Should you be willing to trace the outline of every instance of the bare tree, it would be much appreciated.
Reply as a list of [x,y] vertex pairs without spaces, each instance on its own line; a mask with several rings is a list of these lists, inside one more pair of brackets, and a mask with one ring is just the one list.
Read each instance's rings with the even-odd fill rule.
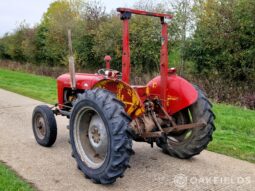
[[83,5],[82,13],[81,14],[83,19],[87,22],[89,26],[88,27],[94,28],[94,26],[98,26],[99,25],[102,18],[106,16],[106,8],[102,2],[101,0],[88,0],[90,1],[85,1]]
[[171,1],[168,2],[171,4],[171,8],[173,11],[175,15],[174,21],[176,26],[177,26],[177,38],[179,38],[180,44],[180,54],[181,58],[180,63],[180,74],[183,75],[184,73],[185,64],[184,55],[184,50],[186,45],[187,37],[191,36],[193,33],[195,26],[195,16],[193,12],[194,0],[177,0],[173,2]]

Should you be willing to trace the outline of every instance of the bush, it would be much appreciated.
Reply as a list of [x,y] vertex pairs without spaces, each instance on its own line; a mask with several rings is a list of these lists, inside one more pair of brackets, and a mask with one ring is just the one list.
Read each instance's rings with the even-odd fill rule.
[[219,74],[219,76],[224,79],[228,79],[234,82],[236,81],[249,82],[253,82],[255,78],[255,32],[254,28],[255,24],[255,0],[210,0],[201,5],[201,9],[198,16],[197,28],[194,35],[190,40],[189,44],[186,48],[186,58],[194,62],[194,71],[199,74],[206,75],[212,75]]

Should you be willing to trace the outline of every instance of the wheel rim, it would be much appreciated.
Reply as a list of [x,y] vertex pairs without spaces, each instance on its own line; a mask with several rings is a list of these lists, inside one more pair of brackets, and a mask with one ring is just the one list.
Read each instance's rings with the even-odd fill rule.
[[174,135],[168,135],[167,138],[167,142],[169,145],[176,144],[183,144],[187,141],[189,140],[192,135],[192,130],[184,130],[184,132],[183,132],[179,135],[178,136]]
[[37,135],[39,139],[44,139],[44,138],[46,134],[46,126],[45,121],[42,115],[38,113],[35,118],[35,127],[36,135]]
[[[193,131],[194,130],[190,129],[188,130],[184,130],[180,132],[176,133],[170,133],[167,137],[167,142],[169,145],[173,145],[173,144],[177,145],[184,144],[192,137]],[[176,122],[178,125],[192,123],[192,121],[193,121],[188,109],[181,112],[180,111],[179,116],[176,117]]]
[[82,161],[89,167],[95,169],[101,167],[105,160],[107,155],[108,141],[109,143],[106,128],[104,123],[97,111],[90,107],[83,107],[77,114],[74,125],[74,140],[77,152],[80,156]]

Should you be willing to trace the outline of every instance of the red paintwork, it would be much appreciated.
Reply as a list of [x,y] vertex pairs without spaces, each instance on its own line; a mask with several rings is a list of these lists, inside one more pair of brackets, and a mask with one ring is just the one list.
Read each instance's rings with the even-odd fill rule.
[[106,62],[106,69],[110,69],[110,62],[112,58],[110,57],[112,56],[107,55],[104,57],[104,61]]
[[[167,23],[165,23],[164,18],[172,18],[172,16],[167,14],[163,14],[147,12],[146,11],[138,10],[123,8],[118,8],[117,11],[121,12],[122,15],[125,15],[125,13],[130,13],[149,16],[160,17],[160,19],[162,26],[162,42],[160,58],[160,74],[162,78],[162,80],[161,84],[162,88],[159,90],[161,91],[160,96],[164,108],[166,109],[166,92],[167,86],[168,64],[168,38],[167,27]],[[123,20],[123,45],[122,66],[122,73],[123,75],[122,80],[127,83],[129,83],[130,73],[130,57],[129,36],[129,23],[128,23],[131,16],[126,16],[122,17],[121,15],[121,19]]]
[[139,96],[142,102],[143,103],[148,97],[147,86],[135,85],[134,86],[130,86],[134,89],[135,89]]
[[115,78],[116,79],[112,78],[111,79],[107,78],[108,79],[102,80],[96,84],[95,85],[93,88],[101,88],[106,89],[114,93],[118,99],[124,103],[125,105],[125,109],[126,113],[128,113],[130,117],[134,119],[139,116],[143,114],[144,110],[143,102],[141,100],[139,95],[136,90],[128,84]]
[[130,82],[129,77],[130,79],[130,55],[129,38],[129,21],[130,20],[127,19],[123,20],[123,45],[122,62],[122,79],[125,83],[129,83]]
[[[183,109],[192,104],[197,100],[198,94],[194,87],[188,82],[184,79],[174,74],[167,76],[166,104],[166,108],[167,112],[171,115]],[[161,83],[161,79],[159,75],[153,79],[145,86],[132,86],[132,88],[136,90],[140,98],[142,103],[148,98],[160,98],[161,88],[162,88]],[[101,75],[95,74],[79,74],[79,73],[75,75],[77,84],[77,89],[81,90],[85,90],[92,89],[96,84],[105,79],[105,77]],[[61,110],[61,104],[63,104],[63,93],[65,88],[70,88],[70,74],[64,74],[59,76],[57,80],[58,88],[58,102]],[[114,92],[112,87],[108,87],[110,91]],[[146,90],[147,86],[149,91]]]
[[168,69],[168,39],[167,28],[167,24],[162,19],[162,43],[160,59],[160,69],[161,81],[160,98],[161,98],[163,107],[166,109],[166,97],[167,91],[166,93],[167,87]]
[[118,8],[117,11],[122,13],[125,12],[129,12],[135,14],[149,16],[157,17],[161,17],[171,19],[173,18],[173,16],[169,14],[165,14],[157,13],[149,12],[141,10],[138,10],[126,8]]
[[[105,78],[103,75],[95,74],[77,73],[75,74],[76,84],[76,89],[81,90],[86,90],[90,89],[99,81]],[[62,75],[57,78],[58,96],[58,102],[60,105],[61,107],[61,104],[64,104],[63,96],[65,87],[66,88],[71,88],[70,81],[70,76],[68,73]]]
[[[176,75],[169,75],[167,81],[168,81],[167,85],[166,96],[166,108],[167,112],[171,115],[187,107],[192,104],[197,100],[198,96],[197,90],[193,87],[194,86],[184,79]],[[159,98],[162,86],[161,85],[161,77],[157,76],[148,83],[147,85],[149,89],[149,93],[151,98],[155,98],[155,97]]]
[[[131,13],[136,14],[149,16],[160,17],[162,28],[162,43],[160,59],[160,75],[152,80],[145,86],[132,86],[133,89],[135,89],[139,96],[141,101],[138,105],[142,106],[141,110],[143,110],[143,103],[146,99],[151,98],[159,98],[167,112],[171,115],[187,107],[192,104],[197,100],[198,94],[197,92],[191,84],[182,78],[175,75],[176,69],[168,69],[168,44],[167,23],[165,23],[164,18],[172,18],[172,15],[155,13],[148,12],[140,10],[127,9],[123,8],[118,8],[117,11],[121,12],[121,18],[123,21],[123,43],[122,66],[122,81],[127,84],[129,84],[130,78],[130,58],[129,35],[129,20],[131,17]],[[96,86],[97,83],[100,84],[99,82],[104,79],[116,79],[116,77],[109,75],[106,77],[102,75],[96,74],[75,74],[77,86],[77,90],[86,90],[91,89]],[[69,74],[65,74],[60,76],[57,80],[58,86],[58,99],[61,109],[61,104],[63,104],[64,88],[70,88],[70,78]],[[110,57],[105,57],[106,64],[106,68],[110,69]],[[110,91],[116,89],[110,83],[105,87],[108,87]],[[123,91],[125,95],[128,92]]]

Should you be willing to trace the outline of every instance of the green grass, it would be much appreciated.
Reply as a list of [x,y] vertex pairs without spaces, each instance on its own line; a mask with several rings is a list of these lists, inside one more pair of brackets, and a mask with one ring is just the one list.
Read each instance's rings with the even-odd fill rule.
[[250,110],[237,107],[229,105],[221,104],[215,104],[213,109],[216,116],[216,130],[214,133],[214,137],[213,141],[209,144],[208,150],[224,154],[255,163],[255,111]]
[[[255,111],[253,111],[233,106],[221,104],[215,104],[213,109],[216,115],[216,122],[215,120],[216,130],[214,136],[213,142],[210,143],[208,150],[227,155],[237,158],[249,161],[255,163]],[[16,72],[2,69],[0,69],[0,87],[26,96],[50,103],[55,103],[57,98],[56,93],[56,80],[52,78],[42,76],[38,76],[20,72]]]
[[4,165],[0,163],[0,190],[3,191],[34,191],[35,189],[29,184],[25,182],[19,177],[11,170]]
[[3,69],[0,69],[0,88],[1,88],[14,92],[21,94],[25,96],[33,98],[42,101],[54,104],[57,100],[57,96],[56,81],[53,79],[49,77],[33,75],[31,74]]

